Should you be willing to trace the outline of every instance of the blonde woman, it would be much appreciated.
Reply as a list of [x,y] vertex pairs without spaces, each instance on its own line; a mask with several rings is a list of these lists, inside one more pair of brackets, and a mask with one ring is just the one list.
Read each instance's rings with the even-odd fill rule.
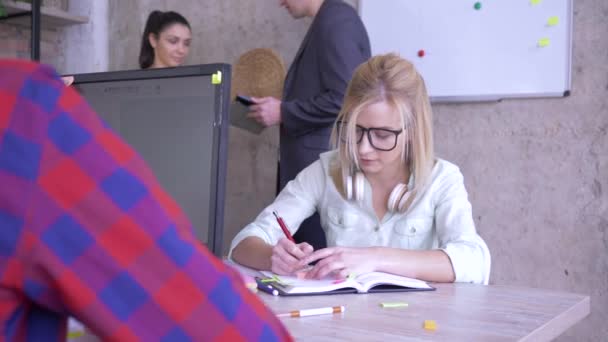
[[[381,271],[436,282],[460,282],[487,283],[490,271],[490,255],[486,244],[476,232],[471,207],[461,173],[457,166],[434,156],[431,109],[424,82],[411,63],[393,54],[375,56],[357,68],[347,90],[343,107],[335,124],[332,137],[335,150],[323,154],[284,188],[273,203],[239,233],[232,242],[230,254],[232,259],[241,264],[258,269],[269,269],[278,274],[290,274],[307,267],[308,263],[317,262],[306,274],[308,278],[344,277],[351,273],[359,274],[372,271]],[[327,237],[328,247],[314,251],[307,243],[295,244],[286,238],[273,215],[273,210],[279,212],[292,234],[304,220],[317,210]]]

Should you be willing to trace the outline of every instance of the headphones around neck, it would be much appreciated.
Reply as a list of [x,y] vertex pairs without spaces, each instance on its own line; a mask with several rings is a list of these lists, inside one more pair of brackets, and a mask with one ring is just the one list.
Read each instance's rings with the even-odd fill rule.
[[[399,182],[390,193],[387,205],[387,209],[391,212],[403,212],[409,205],[413,199],[412,192],[408,192],[408,185]],[[346,198],[349,200],[355,200],[360,203],[363,201],[365,189],[365,179],[363,173],[358,171],[353,174],[344,176],[344,186]]]

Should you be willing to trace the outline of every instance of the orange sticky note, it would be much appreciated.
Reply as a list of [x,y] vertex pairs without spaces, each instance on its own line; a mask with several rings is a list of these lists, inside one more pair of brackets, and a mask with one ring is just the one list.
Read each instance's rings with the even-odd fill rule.
[[424,329],[429,330],[435,331],[437,329],[437,325],[435,321],[433,320],[425,320],[424,323]]

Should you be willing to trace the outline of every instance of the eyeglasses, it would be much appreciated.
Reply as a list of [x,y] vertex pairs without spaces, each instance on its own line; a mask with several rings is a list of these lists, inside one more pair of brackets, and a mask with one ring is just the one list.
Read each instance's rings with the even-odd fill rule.
[[[382,151],[391,151],[396,147],[399,134],[401,134],[403,130],[394,130],[383,128],[365,128],[356,124],[355,135],[357,144],[361,143],[364,135],[367,133],[367,137],[370,144],[374,149]],[[343,142],[346,142],[345,135],[341,134],[341,129],[347,124],[341,121],[337,123],[338,135]]]

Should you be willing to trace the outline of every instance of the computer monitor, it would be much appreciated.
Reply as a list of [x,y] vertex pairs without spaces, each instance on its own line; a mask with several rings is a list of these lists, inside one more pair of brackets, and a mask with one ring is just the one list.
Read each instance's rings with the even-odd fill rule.
[[75,75],[74,86],[105,121],[144,158],[165,190],[175,199],[192,223],[195,235],[202,242],[216,255],[221,256],[224,206],[225,183],[229,118],[228,114],[230,97],[230,64],[209,64],[171,68],[81,74]]

